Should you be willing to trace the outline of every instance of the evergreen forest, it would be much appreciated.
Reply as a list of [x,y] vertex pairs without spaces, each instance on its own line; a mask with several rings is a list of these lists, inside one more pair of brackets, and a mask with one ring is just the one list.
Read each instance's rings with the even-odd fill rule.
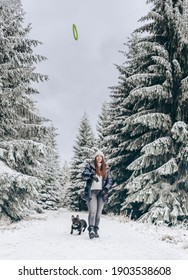
[[115,66],[118,72],[118,79],[116,85],[109,85],[109,101],[102,105],[95,134],[91,125],[87,113],[83,114],[73,148],[73,159],[61,168],[56,140],[58,133],[51,120],[40,115],[34,98],[35,94],[40,94],[35,87],[35,83],[48,82],[48,75],[36,72],[36,64],[44,62],[47,58],[35,52],[36,47],[42,43],[30,38],[31,25],[24,27],[24,13],[20,0],[10,2],[0,1],[0,180],[0,217],[5,216],[14,221],[18,221],[24,218],[33,211],[40,213],[44,210],[55,210],[61,207],[66,207],[76,211],[83,211],[87,210],[83,195],[84,183],[80,175],[86,162],[92,160],[93,155],[97,149],[102,149],[106,160],[111,169],[115,183],[110,193],[109,202],[105,207],[105,212],[127,216],[131,219],[155,224],[164,223],[170,226],[187,222],[188,216],[188,0],[147,0],[146,3],[151,5],[151,10],[140,19],[141,26],[132,32],[126,40],[123,55],[122,64]]

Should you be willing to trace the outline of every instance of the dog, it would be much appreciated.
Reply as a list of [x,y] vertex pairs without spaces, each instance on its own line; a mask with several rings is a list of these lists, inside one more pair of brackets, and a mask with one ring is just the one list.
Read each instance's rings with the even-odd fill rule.
[[85,220],[84,219],[80,219],[78,214],[76,217],[73,214],[71,218],[72,219],[72,223],[71,230],[70,234],[73,234],[73,231],[76,230],[78,231],[78,235],[81,235],[82,230],[84,232],[87,227],[87,224]]

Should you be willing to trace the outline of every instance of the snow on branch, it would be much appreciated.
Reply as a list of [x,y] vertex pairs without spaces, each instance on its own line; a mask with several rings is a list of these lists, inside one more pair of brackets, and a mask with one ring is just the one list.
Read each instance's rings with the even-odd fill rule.
[[12,168],[17,169],[19,165],[19,167],[24,169],[27,168],[28,172],[33,175],[40,172],[44,172],[45,173],[41,165],[39,164],[45,162],[46,160],[47,155],[50,156],[53,151],[52,149],[41,143],[35,142],[31,140],[15,140],[11,141],[5,141],[0,143],[0,147],[7,150],[3,152],[3,160],[7,162],[8,165]]
[[188,145],[186,145],[186,146],[181,148],[177,156],[177,159],[181,161],[183,161],[185,168],[188,166],[186,166],[188,162]]
[[188,75],[185,79],[181,80],[181,87],[180,87],[182,95],[181,93],[181,97],[179,101],[180,105],[182,105],[186,100],[187,102],[188,96]]
[[146,187],[150,181],[151,184],[154,184],[156,180],[155,181],[154,173],[152,172],[147,172],[149,173],[142,174],[134,178],[130,178],[128,182],[125,184],[125,188],[129,190],[128,193],[136,192],[137,191],[141,189]]
[[175,174],[178,170],[178,166],[176,160],[173,158],[170,159],[170,160],[160,167],[161,168],[156,169],[156,172],[160,175],[170,175]]
[[[164,48],[165,47],[161,45],[156,42],[150,42],[149,39],[145,38],[145,40],[143,41],[138,42],[137,45],[139,47],[143,49],[145,55],[148,56],[148,52],[150,54],[154,54],[154,53],[158,56],[163,58],[164,59],[168,61],[169,59],[169,55],[168,51]],[[146,51],[147,49],[147,53]]]
[[128,78],[126,78],[126,82],[131,85],[137,86],[141,87],[143,85],[144,87],[147,83],[149,85],[153,79],[157,79],[155,78],[160,77],[160,75],[155,73],[142,73],[132,75]]
[[168,131],[171,127],[172,126],[170,116],[162,113],[151,113],[149,114],[143,115],[135,118],[135,119],[132,120],[132,124],[141,124],[151,129],[160,129],[166,131]]
[[171,98],[171,97],[170,93],[165,90],[164,89],[161,85],[152,85],[154,86],[147,87],[143,87],[132,90],[129,95],[124,101],[124,104],[133,104],[140,99],[146,98],[149,100],[157,99],[160,100],[166,100]]
[[156,62],[158,64],[165,68],[167,70],[171,72],[172,72],[172,70],[171,63],[166,59],[160,56],[152,56],[152,60]]
[[148,11],[148,14],[140,19],[139,21],[156,20],[154,21],[161,22],[163,20],[163,16],[161,14],[154,11],[150,11],[149,13]]
[[176,195],[173,190],[173,186],[169,184],[165,183],[161,183],[161,188],[162,190],[159,197],[157,201],[151,206],[150,211],[141,216],[142,217],[138,220],[142,222],[157,223],[161,221],[166,223],[175,225],[177,222],[178,218],[183,217],[185,217],[188,213],[187,209],[182,207],[181,203]]
[[172,143],[172,139],[171,138],[167,136],[168,137],[163,137],[159,138],[152,142],[148,144],[143,148],[142,147],[141,153],[143,153],[149,155],[158,155],[165,154],[171,152]]
[[135,151],[140,149],[146,145],[148,143],[152,141],[153,137],[155,132],[151,131],[153,132],[147,132],[142,135],[134,140],[132,141],[131,142],[126,149],[127,150],[131,151]]
[[174,124],[171,130],[172,136],[172,138],[176,140],[176,142],[182,142],[182,143],[187,141],[188,139],[188,126],[185,122],[181,121],[179,121],[175,123]]
[[127,167],[128,170],[142,170],[142,169],[150,167],[151,165],[156,166],[159,160],[159,159],[160,158],[155,155],[149,155],[145,154],[139,157],[130,164]]
[[174,71],[177,76],[180,77],[181,77],[182,73],[182,71],[179,61],[176,59],[175,58],[172,62],[174,67]]

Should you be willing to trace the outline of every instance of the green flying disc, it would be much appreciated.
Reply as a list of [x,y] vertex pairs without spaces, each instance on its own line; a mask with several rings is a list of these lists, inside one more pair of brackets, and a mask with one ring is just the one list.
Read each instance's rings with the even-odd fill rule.
[[78,32],[75,24],[74,23],[72,27],[73,31],[73,35],[75,40],[78,40]]

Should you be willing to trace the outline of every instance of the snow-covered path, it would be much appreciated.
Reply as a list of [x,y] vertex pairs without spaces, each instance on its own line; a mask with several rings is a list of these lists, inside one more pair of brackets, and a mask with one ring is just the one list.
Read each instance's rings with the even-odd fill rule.
[[[100,238],[89,240],[87,229],[80,237],[76,232],[72,235],[70,234],[71,220],[71,215],[76,214],[65,209],[60,209],[59,211],[53,212],[50,211],[37,216],[37,218],[10,225],[0,225],[0,259],[3,260],[50,260],[84,260],[162,260],[182,260],[188,259],[188,231],[181,229],[171,229],[164,227],[157,227],[150,225],[145,225],[134,222],[121,222],[119,218],[115,218],[107,216],[102,216],[100,227]],[[80,213],[81,218],[87,219],[87,213]]]

